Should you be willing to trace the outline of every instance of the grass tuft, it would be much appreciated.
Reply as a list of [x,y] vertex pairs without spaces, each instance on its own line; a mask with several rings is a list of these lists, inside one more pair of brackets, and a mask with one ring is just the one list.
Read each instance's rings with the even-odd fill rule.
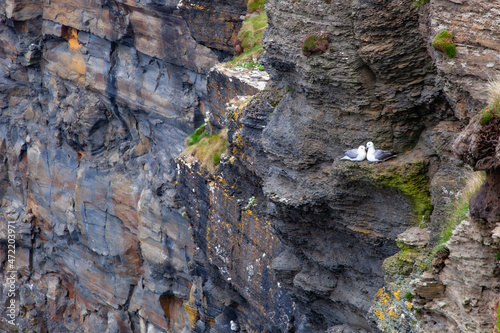
[[214,173],[218,165],[220,164],[221,156],[227,152],[227,129],[223,129],[221,132],[210,136],[204,136],[197,142],[187,147],[181,154],[185,161],[189,163],[196,161],[200,164],[200,167],[206,170],[210,173]]
[[207,136],[206,128],[206,124],[203,124],[195,130],[193,134],[192,134],[186,138],[185,142],[187,146],[190,146],[197,143],[203,138]]
[[441,30],[435,37],[432,42],[431,45],[436,49],[445,53],[449,58],[453,58],[456,54],[456,48],[455,44],[452,43],[453,35],[450,31],[446,30]]
[[490,81],[487,88],[488,96],[488,104],[492,111],[500,115],[500,80],[493,80],[495,81]]
[[249,69],[253,69],[264,70],[264,66],[257,62],[253,61],[249,62],[248,63],[244,62],[236,64],[237,67],[247,68]]
[[484,172],[474,172],[467,182],[460,195],[453,205],[447,223],[441,233],[440,238],[432,251],[433,256],[445,247],[445,243],[451,238],[453,232],[458,224],[466,217],[469,207],[469,201],[471,197],[479,188],[484,181],[485,177]]
[[322,31],[318,33],[312,32],[314,33],[309,33],[303,38],[302,45],[302,53],[307,56],[309,56],[314,53],[321,54],[327,51],[328,45],[327,35]]
[[493,80],[495,81],[490,81],[486,89],[486,91],[488,94],[487,102],[488,104],[485,108],[480,111],[478,119],[481,125],[486,125],[495,118],[500,118],[500,80]]

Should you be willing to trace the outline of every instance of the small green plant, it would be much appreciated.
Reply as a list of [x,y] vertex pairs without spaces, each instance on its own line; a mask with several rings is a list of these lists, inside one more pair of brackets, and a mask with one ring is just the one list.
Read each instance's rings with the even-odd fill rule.
[[195,130],[193,134],[192,134],[186,138],[186,145],[189,146],[190,146],[197,143],[203,138],[207,136],[206,128],[206,124],[204,123]]
[[410,292],[406,292],[405,297],[408,301],[410,301],[416,296]]
[[325,53],[328,48],[328,44],[327,35],[322,31],[318,33],[310,33],[306,35],[303,39],[302,44],[302,53],[307,56],[314,54],[320,54]]
[[494,117],[493,113],[492,113],[488,107],[482,110],[481,111],[479,117],[479,121],[481,125],[485,125],[489,123]]
[[487,89],[488,95],[488,101],[487,99],[488,104],[485,108],[480,111],[478,119],[481,125],[485,125],[495,118],[500,118],[500,80],[491,81],[488,85]]
[[251,208],[251,207],[255,207],[256,206],[255,201],[256,200],[255,196],[252,196],[249,200],[246,206],[242,208],[244,209],[242,210],[247,210]]
[[455,56],[456,52],[456,45],[452,43],[453,36],[452,33],[447,30],[441,30],[435,37],[433,40],[431,45],[437,50],[445,53],[449,58],[453,58]]
[[497,260],[500,260],[500,252],[497,252],[496,255]]
[[291,89],[287,84],[285,87],[285,91],[289,93],[292,91],[292,87]]
[[430,0],[415,0],[417,1],[413,1],[412,4],[417,8],[418,8],[430,2]]

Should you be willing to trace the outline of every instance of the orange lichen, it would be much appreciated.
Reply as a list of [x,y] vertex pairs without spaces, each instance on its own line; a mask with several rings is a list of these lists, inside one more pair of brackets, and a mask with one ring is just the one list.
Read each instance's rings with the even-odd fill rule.
[[189,302],[185,302],[183,305],[184,309],[188,314],[188,318],[190,326],[190,328],[194,330],[196,326],[196,324],[199,318],[199,314],[197,309],[196,307],[191,305]]
[[385,317],[382,311],[380,310],[378,310],[374,312],[377,317],[381,320],[383,320]]
[[72,29],[70,37],[68,40],[69,46],[70,46],[70,50],[72,50],[74,51],[79,49],[80,45],[77,38],[77,31],[73,29]]
[[75,51],[79,50],[80,44],[77,38],[78,32],[79,31],[71,27],[66,26],[62,26],[61,33],[62,37],[68,40],[70,50]]
[[348,226],[349,229],[353,231],[361,233],[375,237],[381,237],[382,239],[382,235],[378,233],[371,230],[366,229],[353,226]]

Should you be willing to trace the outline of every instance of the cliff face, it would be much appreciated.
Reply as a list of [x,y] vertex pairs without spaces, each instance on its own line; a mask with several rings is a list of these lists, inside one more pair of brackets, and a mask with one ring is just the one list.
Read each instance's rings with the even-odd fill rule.
[[[84,1],[22,1],[8,0],[0,2],[1,102],[0,141],[1,151],[1,220],[3,281],[7,275],[7,238],[10,225],[15,226],[16,243],[15,268],[16,274],[16,328],[2,321],[1,331],[102,332],[189,331],[189,315],[183,307],[183,300],[188,300],[192,282],[187,264],[196,248],[180,211],[175,186],[177,172],[175,159],[184,146],[184,140],[193,127],[203,122],[207,94],[206,79],[209,68],[229,54],[232,36],[236,33],[246,10],[245,5],[207,2],[178,7],[176,2]],[[203,27],[209,22],[219,32],[216,39]],[[3,304],[7,304],[7,291],[1,295]]]
[[[294,325],[297,331],[353,330],[364,331],[390,330],[430,332],[443,330],[482,331],[493,327],[495,319],[490,315],[496,291],[496,260],[487,230],[480,247],[470,239],[474,232],[459,236],[460,227],[447,245],[450,255],[439,262],[440,270],[423,274],[423,269],[414,263],[419,254],[436,243],[450,216],[450,205],[462,190],[470,172],[452,153],[451,145],[465,123],[484,106],[486,78],[497,77],[496,58],[488,56],[498,54],[498,39],[484,27],[484,18],[496,11],[495,5],[480,3],[435,2],[417,9],[410,1],[322,2],[285,2],[269,1],[266,6],[269,22],[264,41],[264,61],[271,76],[272,84],[241,111],[228,115],[231,155],[260,180],[266,208],[261,219],[269,218],[274,233],[285,247],[272,262],[278,280],[295,302]],[[372,140],[379,147],[399,152],[398,158],[382,164],[340,162],[342,150],[363,144]],[[321,55],[305,56],[301,51],[302,42],[307,33],[320,33],[328,36],[329,48]],[[435,35],[444,28],[453,31],[458,54],[452,59],[430,46]],[[466,323],[460,321],[471,301],[465,295],[474,294],[473,299],[480,299],[473,282],[476,278],[484,282],[483,301],[476,304]],[[459,287],[450,276],[459,271],[466,288]],[[484,270],[471,269],[476,258],[484,258]],[[401,302],[401,308],[378,307],[378,302],[391,304]],[[398,249],[395,238],[407,229]],[[413,303],[404,299],[405,292],[417,297]],[[467,270],[460,264],[463,260],[471,264]],[[475,254],[468,257],[469,242]],[[396,323],[386,322],[385,317],[393,318]],[[407,246],[418,252],[410,255]],[[472,35],[479,41],[471,44]]]
[[[498,211],[498,174],[490,162],[486,183],[471,202],[471,217],[462,223],[447,244],[450,253],[425,274],[413,266],[411,275],[391,268],[407,254],[397,238],[420,249],[436,242],[449,214],[448,205],[471,171],[450,150],[459,132],[485,104],[484,84],[498,75],[500,44],[498,36],[500,5],[483,1],[435,0],[417,9],[410,0],[328,1],[267,1],[269,24],[263,43],[265,51],[262,61],[271,77],[268,85],[248,83],[241,73],[209,69],[232,54],[232,43],[246,11],[245,2],[205,1],[38,1],[0,0],[0,200],[2,281],[11,276],[8,253],[9,228],[16,226],[16,327],[2,321],[0,327],[4,331],[105,332],[228,332],[232,330],[267,332],[373,332],[390,329],[411,332],[481,332],[493,329],[495,318],[489,314],[498,301]],[[186,137],[206,119],[214,133],[227,125],[229,149],[214,174],[200,164],[179,156]],[[398,152],[398,158],[379,164],[341,162],[342,151],[368,142]],[[436,34],[445,28],[453,33],[458,52],[452,60],[429,45]],[[324,54],[303,55],[301,48],[306,33],[325,33],[329,45]],[[385,300],[400,301],[404,287],[417,296],[408,309],[376,307]],[[455,152],[468,164],[470,130],[456,142]],[[256,94],[245,107],[224,107],[233,96]],[[7,287],[2,286],[1,305],[9,304]]]

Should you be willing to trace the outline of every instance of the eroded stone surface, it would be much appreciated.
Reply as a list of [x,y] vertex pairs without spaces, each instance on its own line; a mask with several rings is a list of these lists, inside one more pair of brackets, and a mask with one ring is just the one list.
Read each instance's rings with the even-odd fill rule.
[[[0,209],[2,253],[7,253],[8,223],[16,226],[16,259],[17,283],[16,332],[52,331],[57,332],[147,332],[188,331],[191,319],[183,303],[189,299],[192,284],[188,264],[196,249],[186,222],[181,215],[175,190],[176,174],[175,159],[184,146],[184,140],[202,114],[202,100],[206,98],[206,73],[228,49],[209,48],[197,43],[189,31],[188,24],[176,10],[177,3],[162,4],[159,8],[150,3],[77,1],[30,2],[2,1],[0,13],[0,105],[1,109],[0,132]],[[233,25],[220,36],[228,41],[234,32],[230,30],[240,24],[241,6],[226,7],[226,20],[233,19]],[[14,331],[13,327],[2,321],[0,331]],[[2,265],[2,280],[7,277],[6,255]],[[2,304],[8,304],[6,291],[2,296]],[[214,5],[212,15],[218,11]]]

